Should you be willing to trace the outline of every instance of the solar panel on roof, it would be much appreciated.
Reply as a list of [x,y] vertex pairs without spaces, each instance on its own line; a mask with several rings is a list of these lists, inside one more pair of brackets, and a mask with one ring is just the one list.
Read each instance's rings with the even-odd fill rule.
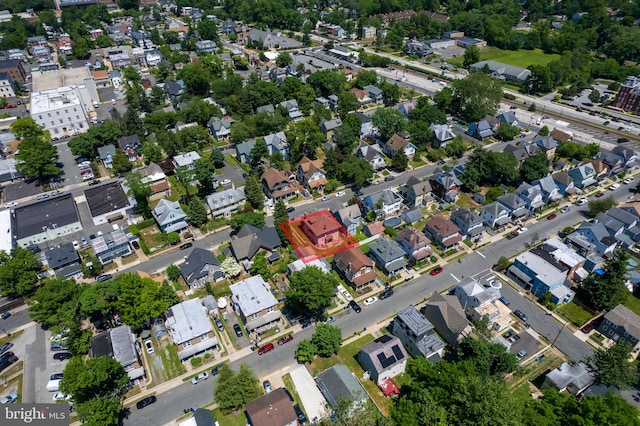
[[375,342],[379,343],[383,343],[383,344],[388,342],[388,341],[392,340],[391,336],[385,334],[380,337],[376,339],[375,338]]
[[404,358],[404,354],[403,353],[398,345],[394,345],[392,348],[392,350],[397,360],[401,360]]
[[386,355],[382,353],[378,353],[377,357],[380,362],[381,366],[384,368],[386,368],[390,366],[396,362],[396,359],[393,357],[386,357]]

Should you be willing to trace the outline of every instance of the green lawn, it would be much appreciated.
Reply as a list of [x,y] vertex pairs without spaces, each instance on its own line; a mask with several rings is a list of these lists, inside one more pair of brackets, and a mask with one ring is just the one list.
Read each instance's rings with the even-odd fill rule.
[[221,412],[219,408],[213,409],[213,418],[222,426],[245,426],[247,423],[247,419],[242,409],[237,412],[233,412],[227,415],[225,415]]
[[[480,60],[492,60],[524,68],[526,68],[531,65],[545,65],[561,56],[557,54],[545,54],[541,49],[527,50],[521,49],[516,51],[504,50],[493,47],[486,47],[480,51]],[[462,66],[463,56],[459,56],[449,59],[447,62],[457,66]]]
[[591,317],[591,314],[576,304],[572,302],[564,304],[557,308],[557,311],[565,316],[566,318],[579,327],[586,323]]
[[640,315],[640,299],[639,299],[632,294],[630,293],[627,299],[624,303],[624,305],[635,313],[639,315]]

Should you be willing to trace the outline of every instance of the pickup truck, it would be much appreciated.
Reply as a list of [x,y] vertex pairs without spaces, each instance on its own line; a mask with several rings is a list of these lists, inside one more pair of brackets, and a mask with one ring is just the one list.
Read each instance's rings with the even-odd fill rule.
[[294,337],[291,334],[289,335],[284,336],[277,341],[277,343],[278,345],[282,345],[287,343],[293,340]]

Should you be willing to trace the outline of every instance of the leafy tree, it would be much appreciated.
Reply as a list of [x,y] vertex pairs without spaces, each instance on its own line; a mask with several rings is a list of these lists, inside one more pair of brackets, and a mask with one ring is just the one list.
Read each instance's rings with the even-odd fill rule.
[[346,83],[346,77],[342,74],[329,69],[325,70],[321,70],[313,73],[306,80],[307,84],[314,88],[318,91],[320,96],[326,97],[330,95],[342,92]]
[[318,103],[313,106],[313,121],[319,126],[324,121],[331,120],[332,116],[331,112],[328,108],[321,104]]
[[122,132],[127,135],[144,135],[144,125],[138,111],[130,105],[127,109],[122,119],[121,126]]
[[219,38],[218,33],[218,28],[216,22],[212,20],[206,19],[201,19],[198,23],[197,27],[199,35],[205,40],[210,40],[218,42]]
[[316,354],[322,357],[329,357],[334,354],[337,354],[342,340],[342,336],[341,329],[328,324],[318,324],[314,333],[313,334],[311,342],[316,347]]
[[449,112],[453,103],[453,89],[447,86],[443,88],[436,92],[433,99],[438,109],[443,112]]
[[467,147],[464,141],[461,137],[457,136],[445,146],[445,151],[447,156],[455,158],[461,158],[466,151]]
[[520,168],[520,172],[523,179],[529,182],[539,179],[544,176],[548,174],[550,162],[545,152],[541,152],[533,155],[525,159],[523,163]]
[[230,222],[230,226],[233,230],[235,232],[239,231],[245,224],[249,224],[254,226],[260,229],[265,225],[264,215],[260,213],[251,212],[249,213],[235,214],[232,218]]
[[76,411],[80,420],[89,425],[110,425],[117,424],[120,420],[120,413],[122,409],[122,402],[121,398],[115,397],[103,397],[101,398],[93,398],[82,403],[77,403]]
[[444,112],[431,104],[431,100],[426,96],[422,96],[417,100],[415,108],[414,108],[409,111],[408,116],[410,123],[420,122],[424,122],[427,126],[431,124],[446,124],[447,120]]
[[31,251],[23,248],[17,247],[9,253],[0,250],[0,288],[3,296],[23,296],[31,294],[34,290],[38,279],[37,274],[41,269],[42,266],[35,254]]
[[502,123],[498,129],[495,135],[497,139],[504,141],[509,141],[514,139],[520,132],[519,127],[511,125],[506,123]]
[[150,183],[145,181],[141,174],[130,172],[125,175],[125,179],[128,189],[128,195],[133,196],[136,200],[138,212],[147,218],[151,218],[151,210],[148,199],[151,195],[151,190]]
[[532,112],[536,112],[537,111],[537,107],[535,103],[531,103],[528,109],[528,111]]
[[463,57],[463,67],[467,69],[473,64],[479,62],[480,58],[480,52],[477,46],[471,45],[466,48]]
[[343,154],[351,154],[356,146],[359,140],[357,135],[352,128],[343,124],[336,130],[334,134],[334,138],[338,151]]
[[495,201],[497,201],[497,199],[505,194],[503,189],[499,186],[495,186],[488,189],[487,193],[485,195],[485,205]]
[[383,141],[387,141],[394,133],[399,133],[405,129],[407,123],[403,114],[398,110],[394,108],[378,108],[371,117],[371,122],[380,130],[380,136]]
[[103,269],[102,264],[97,257],[93,256],[89,256],[91,257],[84,258],[84,262],[82,263],[81,268],[82,274],[86,277],[96,277],[101,274]]
[[341,163],[340,159],[339,159],[335,149],[332,148],[326,152],[326,155],[323,164],[323,168],[325,171],[326,175],[329,180],[336,179],[340,173]]
[[493,115],[497,110],[503,93],[501,84],[499,80],[494,79],[483,73],[479,72],[471,74],[463,79],[453,81],[453,93],[452,106],[454,111],[464,120],[468,122],[474,122],[479,120],[488,115]]
[[548,136],[549,134],[549,128],[545,125],[538,131],[538,135],[543,136]]
[[161,316],[170,306],[180,302],[179,298],[174,291],[166,282],[159,284],[154,280],[147,278],[142,278],[134,274],[127,273],[118,276],[113,279],[118,286],[120,294],[117,301],[114,302],[115,308],[120,314],[122,322],[134,328],[142,326],[143,324]]
[[187,210],[187,215],[189,219],[190,223],[199,228],[206,224],[208,219],[208,213],[203,201],[197,196],[192,198],[188,205]]
[[279,67],[285,68],[291,64],[293,60],[293,59],[290,53],[286,51],[282,52],[281,51],[276,59],[276,65]]
[[145,164],[149,164],[152,162],[156,163],[161,162],[164,158],[163,152],[161,147],[153,140],[145,140],[141,145],[139,152],[144,158]]
[[633,348],[630,343],[620,341],[605,349],[596,348],[593,353],[586,359],[587,363],[591,365],[592,370],[595,374],[597,382],[607,386],[614,386],[622,390],[629,389],[638,382],[638,378],[635,365],[629,361]]
[[247,177],[245,183],[245,195],[247,200],[251,206],[255,209],[262,208],[263,201],[265,198],[260,180],[257,173],[250,173]]
[[286,241],[286,237],[284,233],[281,228],[281,224],[289,221],[289,217],[288,214],[287,209],[282,199],[276,201],[274,208],[274,213],[273,217],[274,225],[282,241]]
[[408,158],[405,153],[403,149],[400,149],[397,153],[392,159],[392,167],[397,170],[400,171],[405,171],[408,165]]
[[362,70],[358,72],[356,80],[353,85],[358,88],[362,90],[365,86],[372,85],[376,85],[378,82],[378,78],[377,73],[373,70]]
[[259,254],[254,257],[251,268],[251,273],[254,277],[260,275],[265,280],[269,279],[271,275],[268,266],[268,260],[264,254]]
[[596,103],[598,103],[600,100],[602,95],[601,94],[596,88],[592,89],[588,96],[588,98],[591,102]]
[[325,141],[325,137],[321,132],[317,124],[311,118],[307,118],[290,125],[286,132],[287,140],[290,146],[290,155],[292,163],[297,163],[304,155],[314,160],[316,157],[316,150],[320,148]]
[[223,413],[228,414],[240,408],[245,404],[259,397],[262,393],[258,383],[258,380],[253,373],[249,366],[243,363],[237,373],[232,370],[228,364],[224,364],[220,369],[218,376],[217,382],[214,388],[214,395],[219,407]]
[[333,274],[329,273],[327,274],[315,266],[311,266],[295,272],[289,276],[290,288],[286,293],[286,304],[294,309],[298,312],[303,312],[310,313],[314,315],[320,315],[324,309],[330,305],[334,289],[340,284],[340,280]]
[[446,156],[446,152],[445,149],[441,148],[436,148],[438,149],[431,149],[427,151],[425,155],[428,161],[435,162],[437,162],[441,160]]
[[46,280],[36,291],[30,301],[30,306],[29,313],[32,319],[40,324],[50,327],[63,324],[66,320],[75,320],[79,297],[83,290],[83,286],[77,284],[72,280],[64,279]]
[[225,162],[224,155],[220,149],[216,148],[215,148],[211,150],[210,155],[210,160],[213,164],[215,168],[219,169],[224,167],[225,166]]
[[402,95],[402,93],[399,86],[395,84],[384,81],[378,84],[379,88],[383,91],[385,105],[392,106],[399,102]]
[[213,177],[215,174],[215,167],[212,161],[208,158],[206,153],[203,157],[196,161],[194,170],[195,172],[194,174],[199,183],[199,191],[201,195],[205,196],[210,194],[214,191],[213,186]]
[[338,109],[340,116],[344,118],[348,114],[353,111],[357,111],[359,104],[356,97],[353,93],[348,91],[345,91],[338,94]]
[[503,271],[507,269],[511,266],[511,262],[505,256],[501,256],[498,260],[496,264],[496,268],[500,271]]
[[625,250],[619,249],[615,251],[614,256],[605,263],[605,274],[592,273],[585,279],[582,286],[588,303],[591,307],[597,310],[610,310],[627,299],[629,292],[625,284],[626,268],[629,255]]
[[355,190],[361,188],[365,183],[373,178],[373,168],[365,159],[358,158],[353,155],[346,155],[343,159],[340,170],[340,180],[345,183],[349,182],[353,182]]
[[172,264],[167,267],[166,274],[167,272],[167,277],[173,282],[177,282],[179,279],[181,275],[180,268],[174,264]]
[[220,268],[221,272],[226,276],[224,277],[228,279],[236,277],[242,273],[242,266],[231,257],[229,257],[224,259],[221,263]]
[[78,135],[68,141],[68,145],[73,155],[89,158],[93,158],[96,157],[98,148],[109,144],[113,144],[123,135],[118,126],[111,121],[106,121],[103,124],[91,127],[86,133]]
[[49,135],[48,131],[45,135],[38,137],[27,137],[20,142],[19,146],[19,150],[14,156],[17,162],[15,167],[23,176],[37,179],[42,182],[46,178],[59,175],[61,171],[55,164],[58,160],[58,154],[55,146],[51,145],[48,140]]
[[74,401],[81,404],[97,398],[122,397],[126,391],[126,385],[130,381],[124,369],[116,359],[106,356],[102,356],[95,358],[89,358],[85,361],[82,357],[74,357],[69,361],[64,370],[64,376],[60,384],[60,389],[64,394],[73,395]]
[[266,143],[263,138],[259,138],[256,142],[254,146],[249,153],[250,161],[252,168],[258,168],[262,165],[262,161],[269,156],[269,152],[268,147]]
[[218,107],[206,101],[199,97],[193,97],[184,108],[181,112],[184,122],[196,122],[201,126],[206,126],[208,121],[214,116],[218,117],[222,116],[221,112]]
[[507,351],[506,347],[498,343],[493,343],[489,340],[466,337],[460,343],[457,354],[459,360],[469,360],[474,364],[476,372],[481,376],[486,377],[513,372],[517,366],[517,360],[515,356]]
[[305,339],[300,341],[298,345],[297,349],[295,353],[295,356],[298,362],[302,363],[311,362],[314,360],[317,349],[311,341]]
[[532,65],[528,68],[531,72],[531,76],[527,78],[526,85],[529,93],[539,93],[541,92],[546,93],[552,91],[554,88],[554,84],[553,77],[550,70],[548,66],[544,65]]
[[112,161],[112,168],[115,173],[124,173],[132,171],[133,166],[131,162],[123,151],[119,149],[117,149]]
[[588,213],[590,217],[595,217],[599,213],[604,213],[608,211],[612,207],[616,205],[616,201],[611,197],[607,197],[605,198],[589,200],[588,205]]

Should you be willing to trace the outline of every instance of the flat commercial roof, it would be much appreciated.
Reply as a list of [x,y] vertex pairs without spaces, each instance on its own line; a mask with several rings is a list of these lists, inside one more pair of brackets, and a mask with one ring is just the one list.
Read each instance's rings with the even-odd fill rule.
[[17,240],[41,233],[47,229],[53,229],[65,226],[80,221],[75,201],[69,192],[60,196],[23,206],[16,207],[14,211],[15,217],[15,231]]

